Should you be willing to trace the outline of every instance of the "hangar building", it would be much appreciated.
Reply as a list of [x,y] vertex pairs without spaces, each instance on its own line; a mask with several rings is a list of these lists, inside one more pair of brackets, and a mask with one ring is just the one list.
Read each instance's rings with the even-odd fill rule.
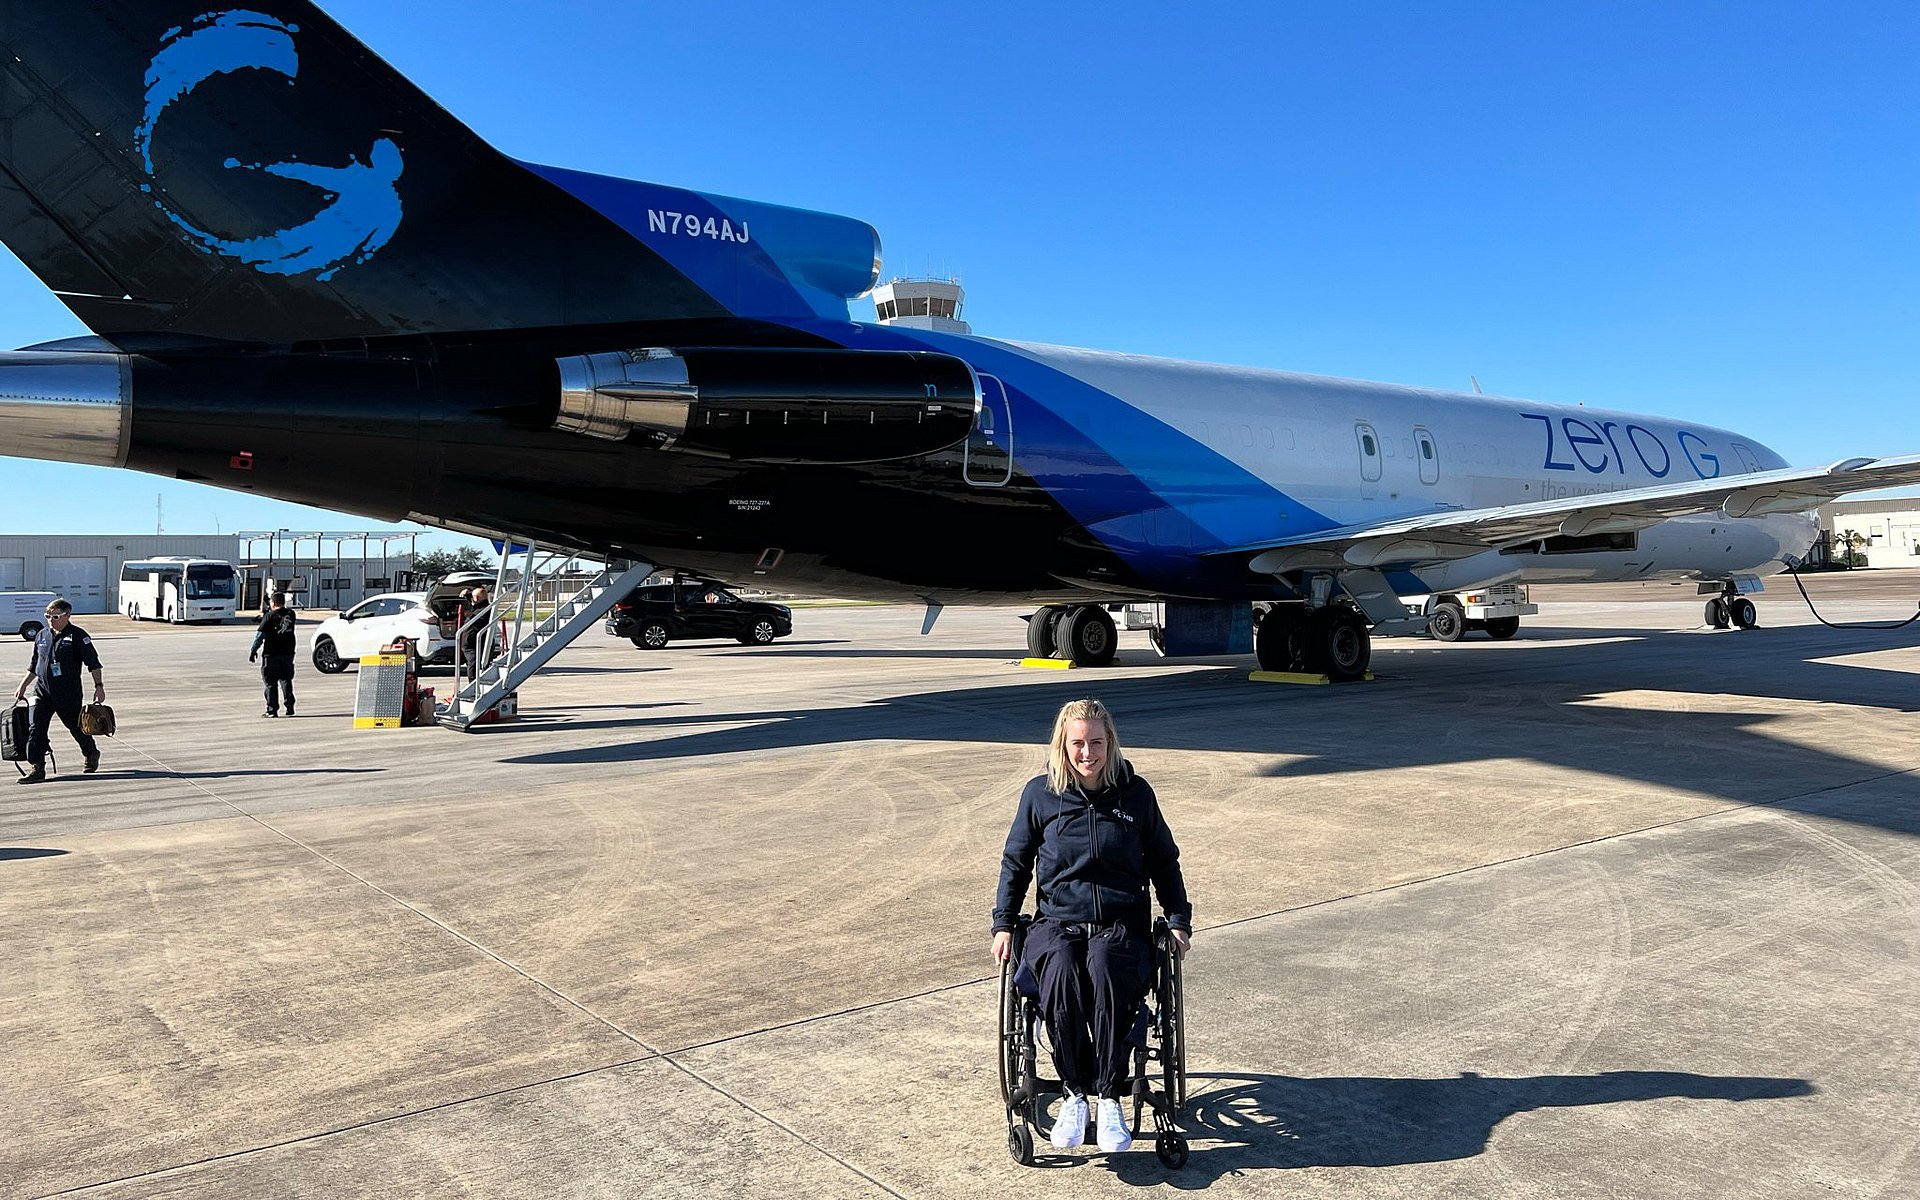
[[240,562],[241,544],[235,535],[206,534],[156,535],[14,535],[0,535],[0,590],[50,591],[68,598],[77,613],[102,613],[117,610],[117,587],[122,565],[129,560],[181,555]]

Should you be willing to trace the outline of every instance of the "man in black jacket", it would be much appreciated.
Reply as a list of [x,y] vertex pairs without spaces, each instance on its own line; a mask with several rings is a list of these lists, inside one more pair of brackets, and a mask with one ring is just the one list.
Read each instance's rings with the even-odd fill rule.
[[293,683],[296,648],[296,617],[286,603],[286,592],[274,592],[271,598],[271,606],[260,620],[248,660],[260,662],[266,705],[263,717],[274,718],[279,715],[280,701],[283,692],[286,716],[295,716],[295,697]]
[[95,773],[101,760],[95,739],[81,730],[82,685],[80,675],[82,667],[90,670],[94,684],[93,703],[104,703],[104,684],[101,664],[88,633],[71,622],[72,606],[65,598],[57,598],[45,608],[46,625],[36,637],[32,662],[13,699],[21,702],[31,685],[35,698],[31,709],[28,757],[32,769],[17,782],[34,785],[47,779],[44,766],[48,753],[52,717],[57,714],[83,751],[83,773]]
[[1151,971],[1149,884],[1165,911],[1175,952],[1184,956],[1190,942],[1192,913],[1179,864],[1179,852],[1150,785],[1121,757],[1110,713],[1097,699],[1067,703],[1057,716],[1050,746],[1049,771],[1026,784],[1006,842],[993,916],[993,955],[1006,963],[1026,890],[1037,869],[1037,917],[1028,931],[1022,956],[1039,981],[1040,1003],[1065,1091],[1052,1132],[1052,1144],[1065,1150],[1082,1144],[1088,1116],[1087,1096],[1098,1098],[1097,1144],[1108,1153],[1126,1150],[1132,1142],[1118,1098],[1128,1072],[1126,1041]]

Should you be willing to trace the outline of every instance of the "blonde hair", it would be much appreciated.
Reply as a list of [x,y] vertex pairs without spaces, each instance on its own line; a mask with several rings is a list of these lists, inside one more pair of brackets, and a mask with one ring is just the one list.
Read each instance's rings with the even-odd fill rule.
[[1069,723],[1078,720],[1101,723],[1107,743],[1107,753],[1096,790],[1108,788],[1119,782],[1122,759],[1114,723],[1109,709],[1098,699],[1087,698],[1069,702],[1060,709],[1055,720],[1048,750],[1048,783],[1056,794],[1064,795],[1070,786],[1078,782],[1078,775],[1072,770],[1066,746],[1066,734]]

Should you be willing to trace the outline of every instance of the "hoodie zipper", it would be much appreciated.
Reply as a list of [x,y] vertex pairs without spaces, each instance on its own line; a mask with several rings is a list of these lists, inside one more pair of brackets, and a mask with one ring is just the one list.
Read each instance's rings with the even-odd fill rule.
[[1098,876],[1099,871],[1098,842],[1099,814],[1092,796],[1082,788],[1081,793],[1087,804],[1090,826],[1090,862],[1095,878],[1088,880],[1093,892],[1095,924],[1105,926],[1101,909]]

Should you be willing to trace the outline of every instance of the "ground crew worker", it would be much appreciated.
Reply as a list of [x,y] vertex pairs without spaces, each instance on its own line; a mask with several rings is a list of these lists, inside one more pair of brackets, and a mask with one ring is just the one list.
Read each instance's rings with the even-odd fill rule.
[[483,649],[493,650],[483,623],[490,618],[491,601],[488,588],[484,585],[476,585],[465,596],[465,604],[461,611],[460,619],[463,626],[470,620],[475,622],[464,636],[462,650],[465,661],[465,668],[470,678],[476,678],[482,665],[478,660]]
[[28,785],[46,780],[45,763],[50,747],[50,726],[56,713],[82,750],[84,760],[83,773],[95,773],[101,757],[95,739],[81,730],[82,686],[80,673],[83,666],[92,673],[94,704],[104,703],[103,670],[89,633],[71,622],[72,606],[65,598],[56,598],[45,609],[46,624],[37,635],[31,665],[16,691],[14,701],[22,701],[31,687],[35,696],[31,705],[28,757],[32,769],[17,782]]
[[283,693],[286,716],[295,716],[295,697],[293,683],[296,648],[296,616],[288,606],[286,592],[274,592],[271,597],[269,609],[260,619],[249,657],[249,662],[260,661],[266,704],[262,717],[274,718],[279,715],[280,701]]

